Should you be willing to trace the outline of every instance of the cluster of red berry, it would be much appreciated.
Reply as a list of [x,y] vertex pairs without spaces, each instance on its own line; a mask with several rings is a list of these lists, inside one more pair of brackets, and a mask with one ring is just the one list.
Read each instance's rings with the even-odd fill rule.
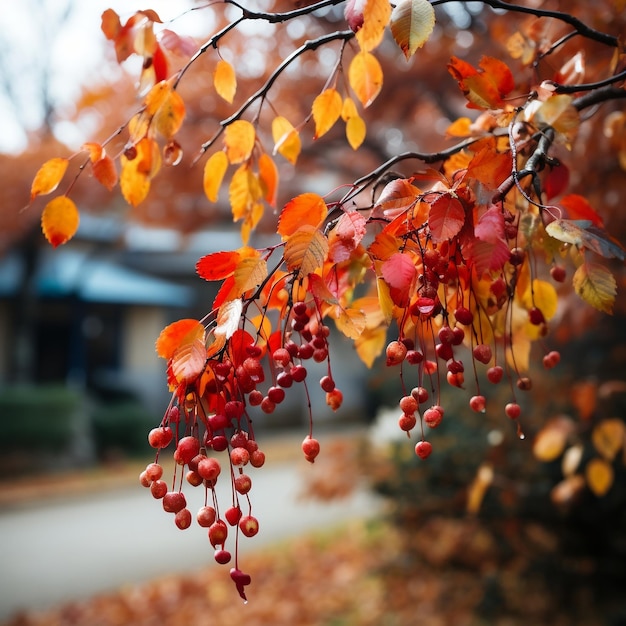
[[[300,301],[291,306],[286,330],[261,343],[243,330],[221,351],[206,362],[203,374],[192,382],[178,387],[160,425],[149,432],[148,443],[157,450],[155,461],[149,464],[140,476],[140,483],[150,490],[155,499],[161,499],[164,511],[174,514],[175,525],[182,530],[189,528],[194,520],[182,488],[185,484],[195,487],[203,487],[205,492],[204,504],[196,514],[196,523],[207,530],[217,564],[228,564],[234,557],[226,547],[230,527],[235,533],[234,565],[230,574],[242,598],[246,600],[245,589],[251,578],[239,569],[237,548],[239,532],[246,537],[254,537],[259,532],[259,523],[252,513],[251,491],[252,480],[246,468],[261,468],[265,462],[265,454],[261,451],[255,438],[249,407],[259,407],[264,413],[272,413],[285,398],[285,391],[295,383],[303,383],[308,398],[306,361],[328,362],[328,372],[319,382],[329,406],[334,409],[340,408],[343,397],[332,376],[328,352],[329,327],[323,324],[317,310]],[[220,506],[215,488],[222,471],[221,453],[226,453],[232,496],[231,505],[224,510]],[[175,464],[171,486],[163,478],[163,467],[159,462],[159,454],[173,442],[175,446],[173,454]],[[302,442],[302,451],[306,460],[313,463],[320,450],[319,442],[312,436],[312,417],[311,413],[309,433]],[[261,391],[268,370],[272,381],[265,391]]]

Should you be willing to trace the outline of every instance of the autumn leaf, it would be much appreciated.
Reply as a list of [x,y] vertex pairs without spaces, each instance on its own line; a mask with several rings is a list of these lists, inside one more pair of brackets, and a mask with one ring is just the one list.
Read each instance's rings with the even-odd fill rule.
[[371,53],[362,51],[354,57],[350,63],[348,73],[348,78],[350,86],[358,99],[364,107],[368,107],[376,98],[381,90],[383,82],[383,72],[379,62]]
[[322,266],[326,258],[328,251],[328,241],[321,231],[313,226],[304,224],[288,237],[285,243],[284,256],[285,263],[289,271],[293,272],[297,271],[300,277],[305,277],[313,273]]
[[177,382],[181,385],[188,385],[194,382],[204,371],[207,358],[207,352],[203,338],[196,338],[191,341],[183,343],[175,352],[171,359],[170,366],[173,374]]
[[161,332],[156,342],[156,351],[159,357],[170,360],[181,345],[192,342],[197,339],[204,341],[205,333],[205,328],[198,320],[192,319],[181,319],[165,327]]
[[243,309],[243,303],[241,299],[237,298],[222,304],[218,312],[216,320],[216,326],[213,333],[218,340],[216,344],[223,346],[228,339],[236,332],[239,326]]
[[533,279],[532,282],[525,291],[522,297],[522,302],[525,308],[529,310],[533,307],[539,308],[547,322],[556,314],[558,306],[558,295],[555,288],[552,283],[539,279]]
[[251,256],[240,260],[235,269],[234,274],[235,286],[241,296],[249,290],[257,287],[267,278],[268,274],[266,261],[258,254],[255,256]]
[[613,484],[614,480],[614,472],[613,468],[606,460],[599,458],[592,458],[587,464],[585,468],[585,477],[587,484],[594,495],[601,497],[607,493]]
[[434,29],[435,19],[434,9],[428,0],[401,0],[395,5],[390,18],[390,29],[395,41],[403,52],[407,60],[426,42]]
[[81,150],[85,150],[89,153],[90,161],[94,163],[101,159],[104,152],[104,149],[102,145],[96,142],[86,142],[81,146]]
[[309,192],[295,197],[284,206],[280,214],[277,231],[284,239],[290,236],[298,230],[302,225],[308,225],[317,228],[325,218],[328,212],[327,206],[323,198],[317,194]]
[[382,40],[383,36],[391,15],[391,7],[388,0],[366,0],[363,10],[363,23],[356,33],[356,38],[362,51],[369,52],[378,46]]
[[515,81],[511,72],[507,65],[498,59],[484,55],[479,63],[478,70],[466,61],[453,56],[448,66],[448,71],[458,82],[461,89],[468,100],[467,108],[484,109],[498,109],[504,106],[503,98],[515,88]]
[[234,251],[221,251],[208,254],[200,258],[196,264],[196,272],[202,278],[209,281],[218,280],[222,280],[233,274],[241,258],[241,252],[236,250]]
[[568,417],[561,416],[551,419],[542,427],[535,437],[533,444],[533,454],[539,461],[546,462],[550,462],[560,457],[564,451],[568,439],[575,430],[574,422]]
[[617,418],[603,419],[594,427],[591,437],[592,442],[595,448],[601,456],[609,462],[613,461],[615,457],[624,444],[626,433],[626,429],[623,420]]
[[386,184],[381,193],[376,204],[374,213],[378,215],[380,213],[386,217],[394,218],[415,206],[419,199],[421,191],[416,187],[407,179],[397,178]]
[[459,233],[465,222],[465,211],[460,201],[449,194],[443,194],[430,205],[428,221],[432,237],[434,242],[441,242],[453,238]]
[[172,90],[171,86],[167,81],[163,80],[154,85],[147,94],[144,100],[145,110],[145,114],[149,117],[155,116],[159,109],[163,106]]
[[182,98],[177,91],[170,89],[161,105],[157,110],[154,116],[153,121],[156,130],[167,139],[171,139],[173,135],[177,133],[183,122],[186,112],[184,103]]
[[414,261],[409,254],[396,252],[387,259],[382,265],[381,272],[384,279],[390,289],[390,296],[396,305],[403,308],[407,306],[416,280],[417,272]]
[[109,155],[105,154],[100,159],[92,163],[92,172],[97,181],[110,191],[114,188],[118,181],[118,175],[114,160]]
[[133,160],[122,154],[120,158],[122,169],[120,177],[120,188],[126,201],[133,206],[138,206],[146,197],[149,192],[151,178],[159,171],[161,164],[160,150],[157,143],[153,140],[146,137],[135,146],[136,153]]
[[335,321],[335,325],[342,334],[350,339],[355,340],[361,335],[366,326],[366,315],[360,310],[352,307],[346,308],[337,305],[331,315]]
[[566,94],[556,94],[551,97],[545,102],[535,101],[537,104],[528,108],[524,113],[528,121],[532,121],[540,127],[544,127],[548,126],[553,128],[562,136],[567,145],[574,139],[580,124],[580,118],[577,110],[574,106],[572,97]]
[[349,259],[352,253],[360,243],[366,233],[366,219],[359,211],[350,211],[344,213],[337,221],[333,228],[328,235],[329,247],[329,257],[335,264]]
[[560,241],[578,246],[587,248],[606,258],[617,258],[623,261],[626,257],[626,251],[619,242],[610,237],[604,230],[593,226],[591,220],[578,220],[556,219],[546,226],[546,232],[552,237]]
[[37,172],[33,180],[31,187],[30,201],[32,202],[38,195],[45,195],[51,193],[57,188],[63,177],[69,164],[69,160],[64,158],[57,157],[49,160],[44,163]]
[[259,158],[258,162],[259,174],[259,181],[261,185],[263,193],[263,196],[268,204],[274,208],[276,205],[279,175],[277,166],[269,155],[264,152]]
[[483,184],[487,189],[494,190],[510,175],[512,166],[510,154],[495,151],[495,146],[485,146],[472,157],[467,169],[467,176]]
[[333,88],[328,88],[318,95],[314,100],[312,107],[312,113],[315,124],[315,132],[314,139],[318,139],[329,131],[340,117],[343,103],[339,92]]
[[604,228],[604,224],[602,219],[586,198],[578,194],[568,194],[559,201],[558,205],[564,209],[569,219],[574,220],[587,220],[599,228]]
[[51,245],[55,248],[69,241],[77,231],[79,223],[79,213],[77,207],[71,199],[65,196],[59,196],[47,203],[43,211],[41,221],[42,229],[45,236]]
[[224,144],[229,162],[232,164],[239,164],[249,159],[255,144],[256,134],[255,128],[253,124],[245,120],[237,120],[225,127],[224,134]]
[[259,180],[248,164],[244,163],[234,173],[229,186],[229,197],[234,221],[244,218],[250,210],[252,206],[262,199],[263,195],[262,189]]
[[220,151],[211,155],[204,166],[203,177],[203,186],[205,194],[210,202],[217,202],[220,188],[228,167],[228,158],[225,152]]
[[573,284],[575,291],[582,299],[595,308],[608,314],[612,314],[617,290],[616,280],[610,271],[606,268],[598,264],[588,263],[584,263],[578,267],[573,277]]
[[277,116],[272,122],[272,135],[274,142],[274,154],[279,153],[294,166],[301,151],[301,140],[298,132],[287,119],[281,116]]
[[346,137],[353,150],[357,150],[362,144],[366,136],[366,125],[364,121],[359,115],[354,101],[348,97],[344,99],[341,116],[346,123]]
[[228,103],[232,103],[237,90],[237,83],[235,71],[231,64],[221,58],[216,65],[213,75],[213,82],[217,93],[221,97]]

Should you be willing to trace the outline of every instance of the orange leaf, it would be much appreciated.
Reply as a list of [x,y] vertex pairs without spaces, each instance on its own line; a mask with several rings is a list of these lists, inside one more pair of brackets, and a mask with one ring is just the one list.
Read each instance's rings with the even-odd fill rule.
[[598,458],[592,458],[587,464],[585,468],[585,477],[590,490],[598,497],[604,496],[610,489],[614,481],[614,472],[613,468],[606,460]]
[[495,190],[510,175],[512,166],[511,159],[508,154],[496,152],[494,147],[486,146],[477,152],[471,160],[468,166],[467,176],[476,179],[488,189]]
[[113,159],[104,153],[104,156],[98,160],[92,163],[92,169],[95,179],[110,191],[117,184],[118,178],[118,174]]
[[255,144],[256,132],[253,124],[245,120],[237,120],[225,127],[224,134],[224,144],[226,148],[226,153],[231,164],[236,164],[244,162],[250,157]]
[[591,418],[596,409],[598,393],[597,384],[590,381],[579,381],[571,387],[571,401],[576,408],[582,420],[587,420]]
[[200,338],[196,338],[192,341],[184,343],[177,349],[172,357],[170,366],[173,374],[179,384],[184,385],[188,385],[194,382],[204,371],[207,359],[207,350],[204,341],[204,337]]
[[186,113],[183,99],[177,91],[170,89],[154,117],[154,124],[157,131],[167,139],[171,139],[173,135],[177,133],[181,126]]
[[391,15],[391,6],[388,0],[367,0],[363,10],[363,23],[360,29],[356,32],[356,37],[362,51],[369,52],[379,45],[382,40],[383,36]]
[[371,53],[360,51],[352,60],[349,67],[348,76],[349,83],[356,96],[363,106],[367,107],[373,102],[380,92],[383,82],[383,72],[379,62]]
[[145,107],[145,113],[150,117],[154,116],[162,106],[163,106],[172,90],[171,86],[167,81],[163,80],[154,85],[147,94],[144,101]]
[[272,134],[274,142],[274,154],[279,153],[291,163],[295,164],[300,153],[301,149],[301,140],[298,132],[286,118],[279,116],[272,121]]
[[275,207],[276,203],[279,174],[277,166],[269,155],[264,152],[259,158],[258,162],[259,172],[259,179],[263,192],[264,197],[266,201],[270,206]]
[[322,266],[327,257],[328,249],[328,241],[320,230],[310,225],[304,225],[289,237],[285,243],[284,256],[285,263],[289,271],[298,271],[300,277],[305,277],[313,273]]
[[221,251],[208,254],[200,258],[196,264],[196,271],[199,276],[207,281],[222,280],[233,274],[241,258],[240,251]]
[[533,453],[536,458],[543,462],[549,462],[554,460],[561,456],[565,449],[566,444],[569,437],[574,431],[574,423],[570,418],[563,416],[550,419],[537,434],[533,443]]
[[407,60],[414,54],[417,49],[423,46],[434,29],[435,19],[434,9],[428,0],[400,0],[393,9],[390,21],[390,28],[394,39],[403,52]]
[[217,64],[213,74],[213,78],[214,86],[218,95],[224,99],[227,103],[232,103],[236,92],[237,84],[236,75],[234,69],[230,63],[223,59],[220,59]]
[[318,139],[330,130],[339,118],[341,114],[343,103],[340,95],[335,88],[330,88],[325,90],[315,98],[312,107],[312,113],[316,128],[314,139]]
[[610,462],[614,459],[618,452],[623,446],[626,433],[624,422],[618,418],[612,418],[610,419],[604,419],[595,426],[592,432],[592,442],[596,450],[601,454],[603,458]]
[[326,216],[328,211],[327,206],[322,197],[314,193],[304,193],[290,200],[283,208],[279,219],[277,231],[284,239],[290,236],[298,230],[302,225],[308,225],[317,228]]
[[49,160],[44,163],[37,172],[32,183],[30,201],[39,195],[45,195],[51,193],[57,188],[65,173],[69,164],[69,160],[64,158],[57,157]]
[[604,229],[604,224],[602,218],[583,196],[576,194],[568,194],[562,198],[558,204],[565,210],[569,218],[575,220],[589,220],[596,226]]
[[159,357],[169,360],[179,348],[182,345],[191,343],[196,339],[200,339],[204,342],[205,334],[205,328],[198,320],[192,319],[181,319],[165,327],[161,332],[156,342],[156,351]]
[[228,167],[228,158],[225,152],[219,151],[210,156],[205,165],[203,175],[203,186],[205,194],[210,202],[217,202],[220,188],[224,177]]
[[73,237],[79,225],[79,213],[77,208],[73,201],[64,195],[53,199],[46,205],[43,212],[41,221],[43,233],[51,245],[55,248],[65,243]]
[[433,241],[438,242],[444,241],[453,238],[459,233],[465,222],[465,211],[460,201],[449,194],[444,194],[432,203],[430,208],[428,221]]
[[85,150],[89,152],[90,159],[93,164],[102,158],[104,150],[101,144],[94,142],[88,142],[81,145],[81,150]]

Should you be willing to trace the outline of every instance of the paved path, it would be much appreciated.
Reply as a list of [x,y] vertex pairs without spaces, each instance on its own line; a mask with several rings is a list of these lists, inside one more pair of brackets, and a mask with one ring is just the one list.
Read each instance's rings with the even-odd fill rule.
[[[49,502],[38,506],[27,505],[16,509],[0,511],[0,620],[21,608],[38,609],[112,590],[126,584],[142,582],[166,574],[190,571],[213,564],[212,551],[204,530],[194,524],[184,532],[174,527],[173,516],[162,511],[160,503],[153,500],[147,490],[138,486]],[[260,520],[261,532],[252,539],[241,538],[241,549],[243,554],[263,545],[313,529],[332,525],[354,516],[368,516],[379,510],[378,501],[368,493],[358,492],[347,500],[329,504],[305,501],[298,498],[303,476],[293,464],[268,462],[262,469],[250,471],[253,481],[252,497],[254,513]],[[203,493],[188,488],[188,507],[193,511],[202,504]],[[228,497],[220,497],[220,503],[228,502]]]

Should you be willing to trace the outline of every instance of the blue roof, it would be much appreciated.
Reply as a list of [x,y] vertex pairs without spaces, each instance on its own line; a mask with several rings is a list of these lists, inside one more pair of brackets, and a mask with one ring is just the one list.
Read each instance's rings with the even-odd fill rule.
[[[190,305],[194,296],[192,288],[126,268],[109,258],[104,258],[95,253],[77,249],[44,249],[41,254],[40,264],[36,274],[36,287],[39,297],[66,297],[72,295],[84,301],[91,302],[182,307]],[[19,255],[13,253],[0,260],[0,296],[13,296],[17,291],[24,274],[24,268]]]

